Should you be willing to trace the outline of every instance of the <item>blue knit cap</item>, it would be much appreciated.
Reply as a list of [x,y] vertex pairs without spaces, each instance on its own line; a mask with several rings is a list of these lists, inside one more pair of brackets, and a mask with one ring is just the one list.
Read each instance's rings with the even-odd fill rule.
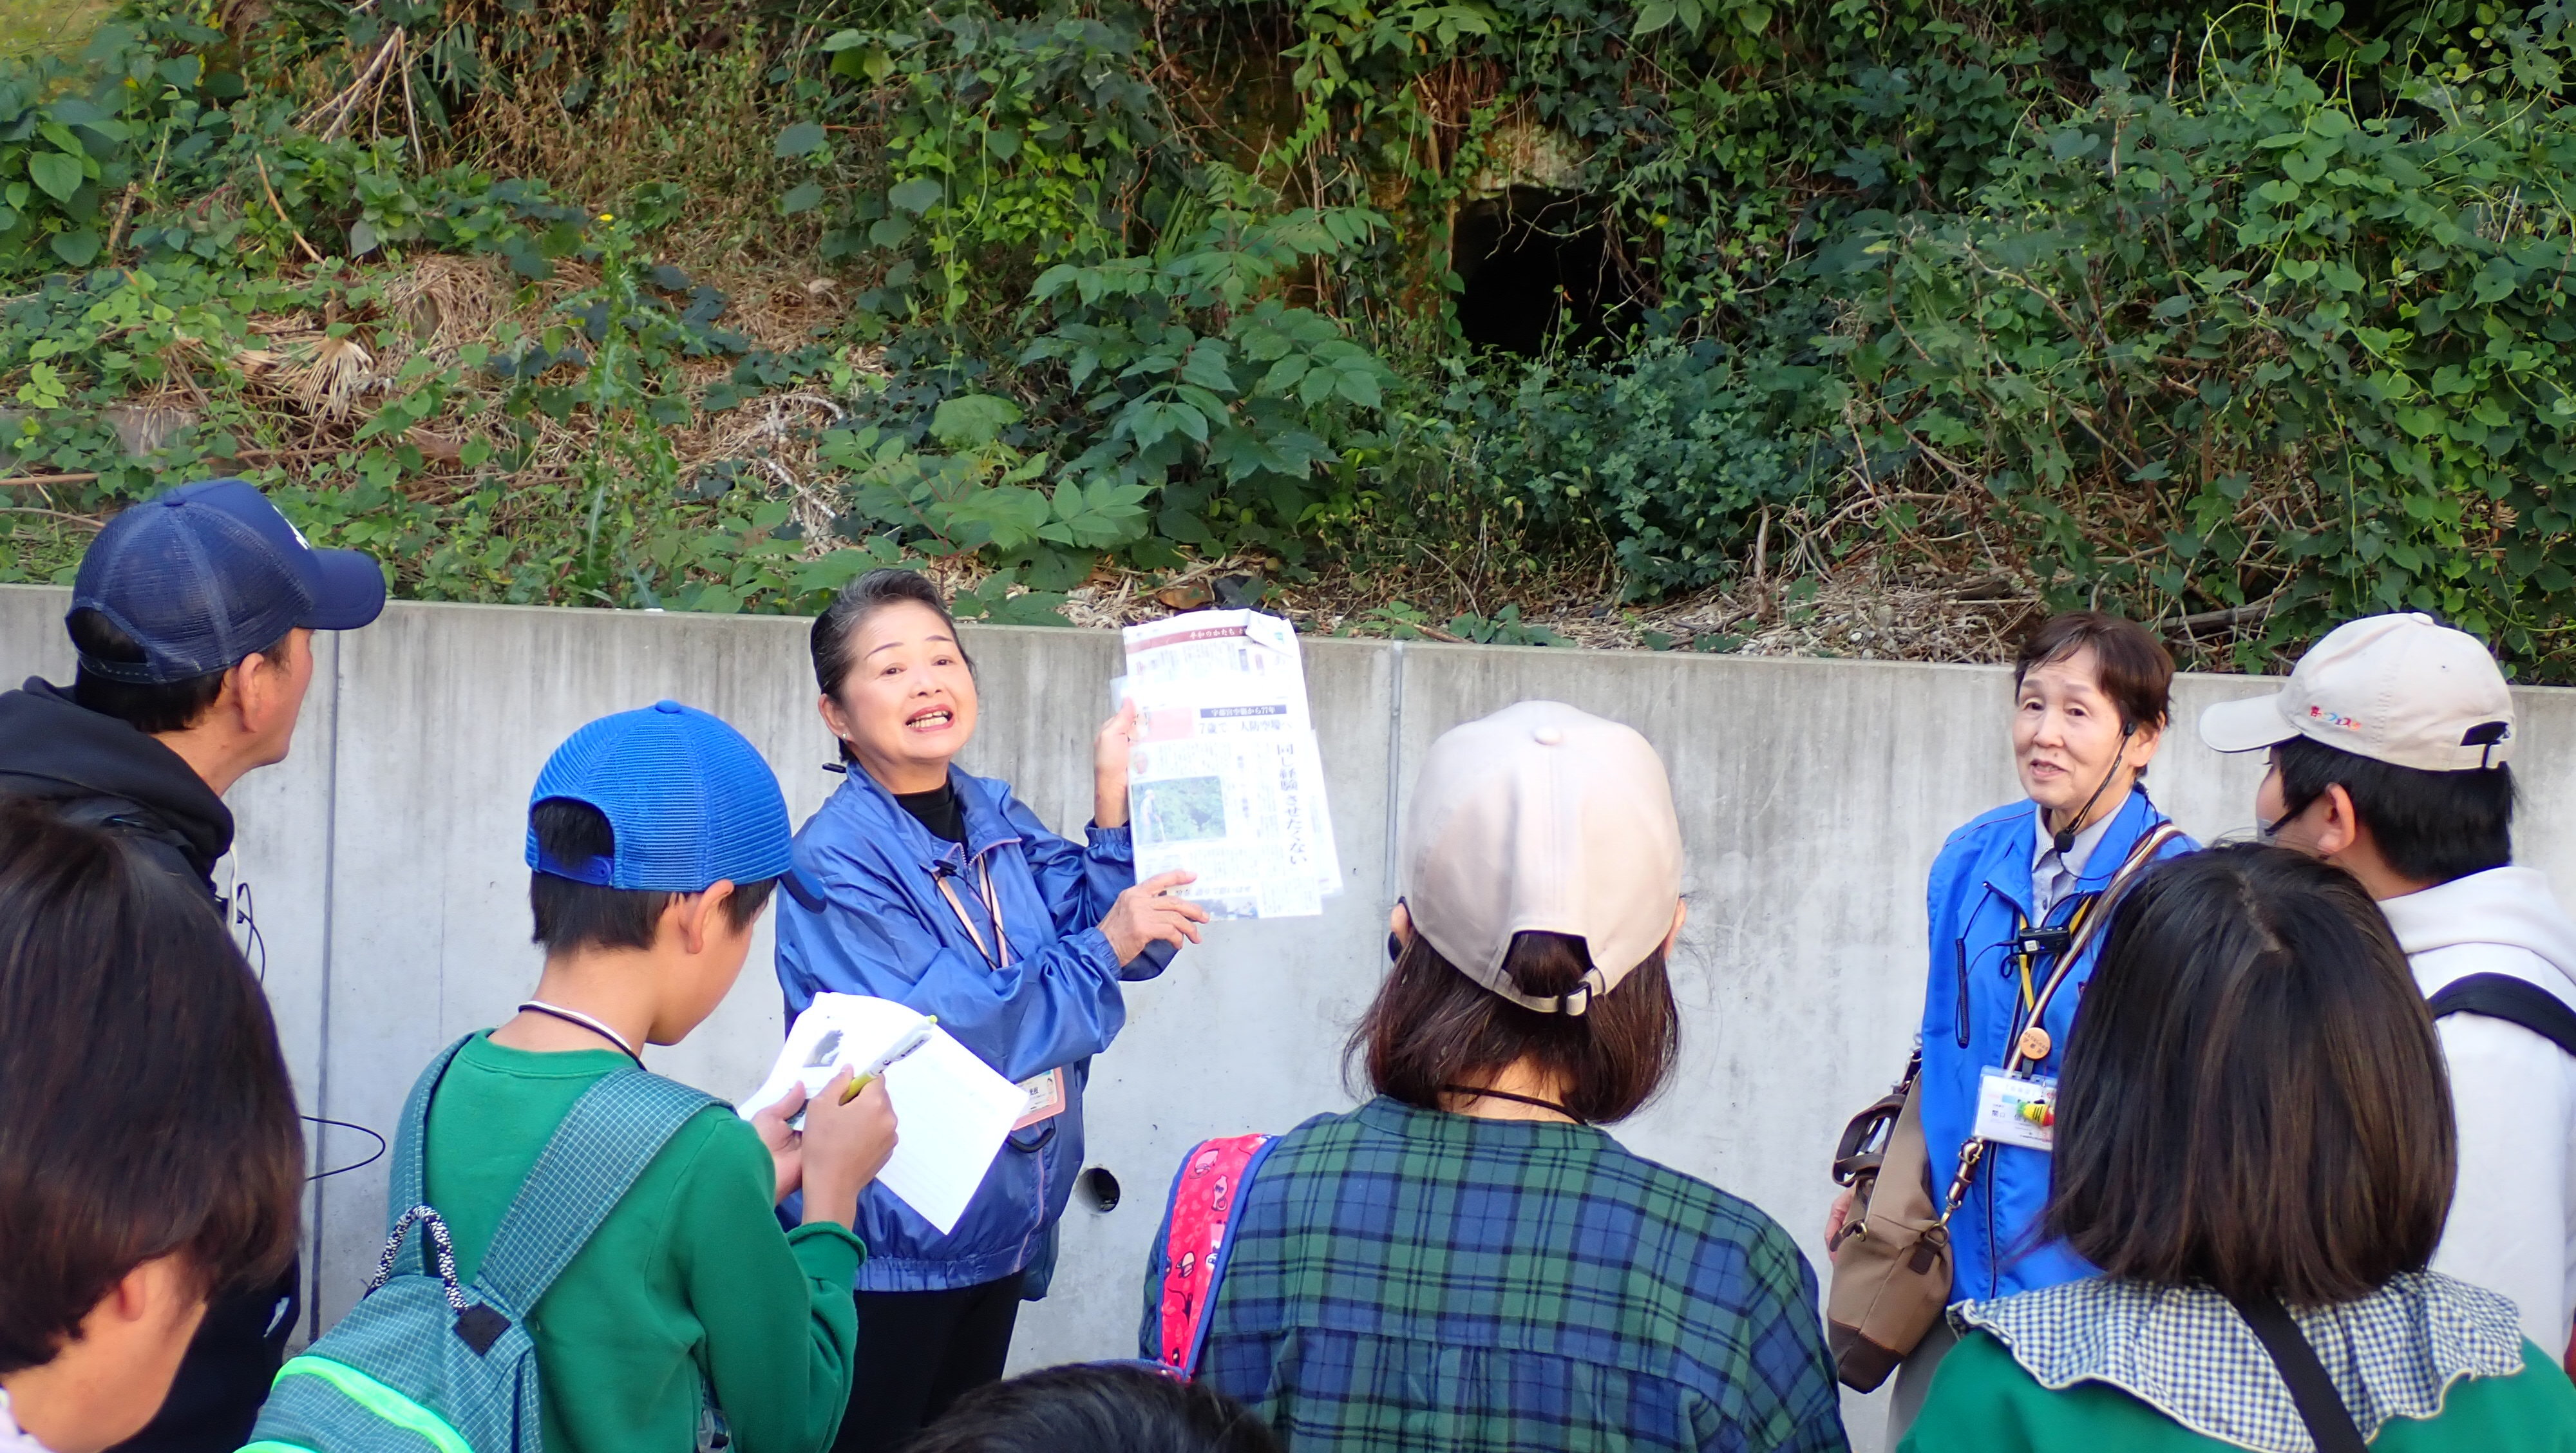
[[556,798],[588,803],[606,817],[613,831],[613,852],[584,862],[560,862],[541,852],[533,825],[526,840],[525,861],[536,872],[619,889],[699,893],[721,879],[743,884],[783,877],[791,870],[791,836],[784,801],[774,774],[753,745],[720,717],[665,699],[651,707],[603,717],[578,729],[547,759],[531,795],[530,806]]

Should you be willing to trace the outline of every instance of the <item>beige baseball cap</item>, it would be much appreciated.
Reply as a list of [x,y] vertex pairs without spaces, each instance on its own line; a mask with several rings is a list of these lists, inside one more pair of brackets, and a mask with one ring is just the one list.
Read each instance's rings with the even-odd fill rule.
[[2419,612],[2366,617],[2336,628],[2304,655],[2278,694],[2214,704],[2203,713],[2199,729],[2205,743],[2221,753],[2261,750],[2302,735],[2337,749],[2403,767],[2432,771],[2476,770],[2509,760],[2514,744],[2512,698],[2503,674],[2481,641]]
[[[1449,962],[1490,991],[1532,1010],[1578,1015],[1658,949],[1673,925],[1683,855],[1667,771],[1653,747],[1634,729],[1552,701],[1527,701],[1449,730],[1432,743],[1417,779],[1401,832],[1401,888],[1414,925]],[[1576,992],[1557,999],[1523,995],[1502,967],[1515,933],[1553,931],[1584,939],[1593,966]]]

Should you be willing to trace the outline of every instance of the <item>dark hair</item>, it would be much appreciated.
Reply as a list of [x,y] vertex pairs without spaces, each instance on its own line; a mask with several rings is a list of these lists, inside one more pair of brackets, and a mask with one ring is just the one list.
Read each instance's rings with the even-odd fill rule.
[[2296,736],[2273,748],[2285,805],[2283,821],[2302,813],[2333,785],[2345,787],[2356,814],[2393,872],[2412,881],[2438,884],[2510,863],[2512,854],[2511,826],[2517,791],[2508,765],[2453,771],[2429,771],[2384,762]]
[[[1565,1110],[1587,1123],[1616,1122],[1635,1112],[1661,1089],[1677,1052],[1680,1026],[1660,946],[1607,994],[1592,996],[1583,1015],[1537,1012],[1502,998],[1463,974],[1418,932],[1398,958],[1348,1044],[1347,1055],[1363,1058],[1374,1090],[1420,1109],[1439,1109],[1444,1085],[1479,1082],[1526,1057],[1563,1084]],[[1525,995],[1552,998],[1572,992],[1592,965],[1583,939],[1563,934],[1527,931],[1514,935],[1504,968]]]
[[293,1092],[268,1007],[255,978],[194,882],[163,871],[115,835],[62,822],[30,799],[0,799],[0,1044],[0,1360],[0,1374],[49,1362],[98,1302],[138,1264],[176,1253],[208,1296],[273,1280],[289,1262],[296,1244],[305,1157]]
[[[810,634],[811,650],[818,686],[824,695],[836,697],[855,661],[850,656],[854,636],[870,617],[887,606],[908,602],[928,607],[946,624],[953,639],[957,636],[956,622],[935,584],[917,572],[898,568],[881,568],[867,572],[841,589],[830,605],[815,621]],[[959,653],[972,671],[973,663],[960,641]]]
[[2096,656],[2099,690],[2121,710],[2124,727],[2163,727],[2170,715],[2170,686],[2175,668],[2169,652],[2148,630],[2131,620],[2098,611],[2075,611],[2049,617],[2025,639],[2016,658],[2013,681],[2017,692],[2032,669],[2058,662],[2089,646]]
[[[199,722],[218,700],[231,667],[169,683],[156,684],[119,682],[82,666],[77,670],[71,699],[82,708],[124,721],[146,734],[182,731]],[[143,647],[102,613],[89,607],[71,611],[66,624],[76,649],[85,658],[140,664],[148,659]],[[283,665],[291,631],[257,654],[268,665]]]
[[2116,908],[2099,964],[2084,995],[2063,1068],[2047,1227],[2111,1276],[2171,1284],[2202,1282],[2231,1297],[2270,1295],[2304,1307],[2353,1300],[2428,1262],[2439,1240],[2454,1186],[2455,1137],[2443,1060],[2423,998],[2378,907],[2342,869],[2285,849],[2246,843],[2185,856],[2155,867]]
[[1167,1373],[1129,1364],[1076,1364],[1045,1369],[975,1389],[961,1397],[946,1415],[902,1447],[905,1453],[1278,1453],[1279,1446],[1270,1429],[1234,1400],[1205,1382],[1184,1382]]
[[[531,939],[552,955],[587,947],[606,949],[651,949],[663,914],[680,893],[658,890],[619,889],[580,882],[548,873],[532,872],[529,893],[534,929]],[[533,805],[529,821],[543,854],[567,865],[607,856],[615,850],[614,828],[597,808],[575,799],[549,798]],[[722,907],[729,923],[736,931],[748,927],[766,907],[777,880],[738,883]]]

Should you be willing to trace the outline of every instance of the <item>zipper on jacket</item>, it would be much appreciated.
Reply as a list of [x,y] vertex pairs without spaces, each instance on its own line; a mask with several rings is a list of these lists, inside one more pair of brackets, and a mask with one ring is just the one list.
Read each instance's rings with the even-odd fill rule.
[[1957,1045],[1964,1050],[1971,1043],[1970,1022],[1970,991],[1968,961],[1965,937],[1954,940],[1957,993],[1955,1015],[1955,1032]]

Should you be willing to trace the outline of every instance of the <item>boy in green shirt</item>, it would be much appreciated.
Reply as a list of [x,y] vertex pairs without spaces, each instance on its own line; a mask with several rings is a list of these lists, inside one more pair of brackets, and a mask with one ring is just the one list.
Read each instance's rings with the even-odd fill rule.
[[[437,1087],[426,1119],[426,1191],[453,1231],[460,1280],[471,1281],[517,1191],[570,1108],[600,1078],[641,1062],[641,1046],[677,1044],[718,1006],[744,966],[756,920],[790,863],[788,818],[775,777],[748,741],[716,717],[669,701],[595,721],[573,734],[546,763],[532,794],[527,849],[536,940],[547,951],[542,980],[516,1017],[464,1046]],[[550,1453],[691,1453],[720,1411],[735,1453],[812,1453],[830,1446],[847,1403],[857,1329],[848,1289],[864,1250],[849,1230],[858,1195],[892,1153],[896,1120],[880,1083],[843,1105],[847,1071],[807,1106],[798,1094],[749,1123],[712,1106],[667,1144],[527,1318],[541,1372],[543,1433]],[[782,1234],[774,1207],[801,1186],[804,1224]],[[786,1123],[801,1108],[808,1113],[801,1136]]]

